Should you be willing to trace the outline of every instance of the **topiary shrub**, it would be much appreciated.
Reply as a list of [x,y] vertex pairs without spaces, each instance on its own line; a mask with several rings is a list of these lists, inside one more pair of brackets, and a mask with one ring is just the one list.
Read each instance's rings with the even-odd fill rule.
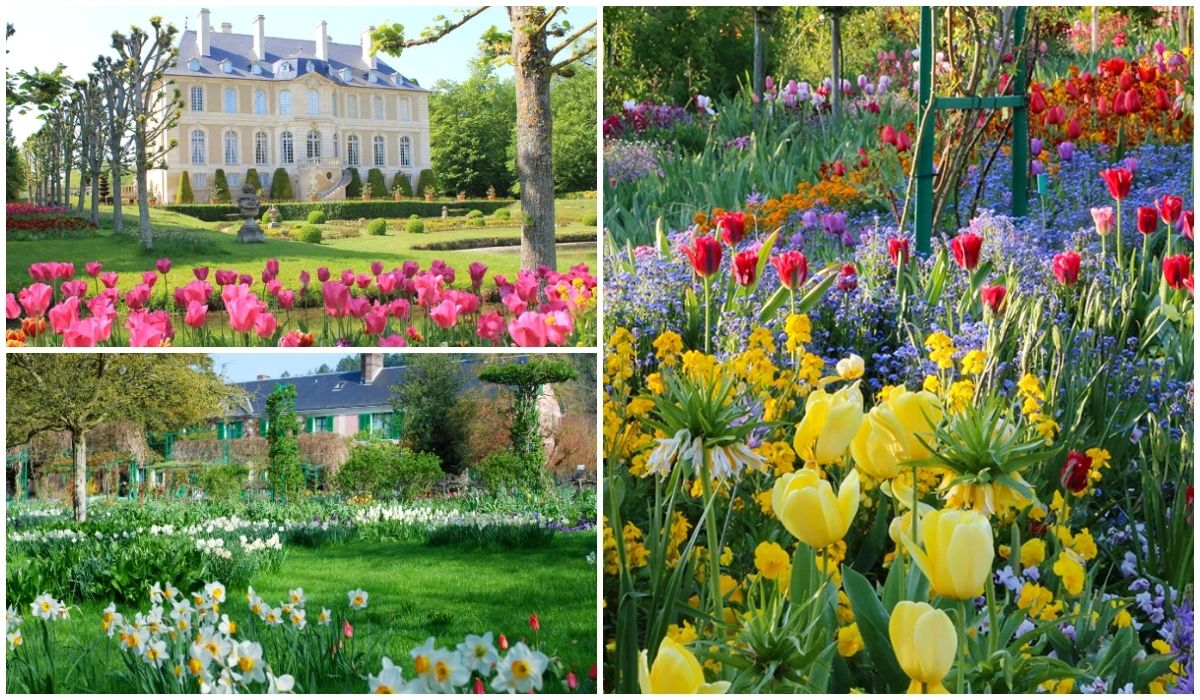
[[379,168],[371,168],[368,172],[367,182],[370,184],[370,197],[375,198],[386,197],[388,193],[384,176]]
[[233,464],[207,467],[200,471],[199,478],[199,484],[204,493],[205,502],[229,502],[237,500],[240,496],[248,475],[248,469],[244,466]]
[[296,234],[296,239],[302,242],[316,244],[322,243],[322,233],[320,229],[312,225],[303,225],[298,228]]
[[381,236],[386,234],[387,226],[386,220],[382,218],[376,218],[367,223],[366,232],[368,235]]
[[498,220],[511,220],[511,210],[504,208],[503,209],[499,209],[494,212],[494,218]]
[[262,188],[261,180],[256,168],[249,168],[246,174],[245,183],[251,185],[254,192],[259,192]]
[[466,218],[470,219],[483,217],[484,216],[482,211],[478,209],[473,209],[466,214]]
[[353,168],[351,172],[351,178],[349,182],[346,186],[346,199],[357,199],[362,196],[363,184],[358,168]]
[[231,198],[226,175],[223,169],[218,168],[215,172],[210,197],[220,203],[231,203]]
[[406,221],[405,228],[406,232],[411,233],[424,233],[425,229],[424,221],[420,218],[415,216]]
[[317,209],[309,212],[306,218],[308,223],[316,225],[325,223],[326,219],[324,211]]
[[481,215],[475,217],[471,217],[467,219],[467,223],[469,226],[480,227],[486,227],[486,222],[485,218]]
[[357,445],[351,451],[349,458],[339,469],[334,479],[334,485],[345,494],[387,497],[399,494],[401,498],[411,500],[429,490],[437,480],[443,476],[440,460],[437,456],[427,452],[415,452],[407,448],[403,448],[386,441],[375,441]]
[[182,171],[176,196],[176,204],[190,204],[194,202],[194,196],[190,181],[190,177],[188,171]]
[[595,226],[597,222],[597,218],[595,214],[586,214],[582,219],[583,225],[588,226]]
[[292,184],[289,174],[284,168],[280,167],[275,170],[271,179],[271,189],[270,198],[274,201],[289,201],[294,199]]
[[406,174],[402,172],[397,172],[393,178],[392,192],[397,193],[403,197],[411,197],[413,193],[410,180]]
[[425,169],[420,171],[417,183],[416,192],[423,196],[428,187],[432,187],[436,192],[437,184],[435,175],[432,169]]

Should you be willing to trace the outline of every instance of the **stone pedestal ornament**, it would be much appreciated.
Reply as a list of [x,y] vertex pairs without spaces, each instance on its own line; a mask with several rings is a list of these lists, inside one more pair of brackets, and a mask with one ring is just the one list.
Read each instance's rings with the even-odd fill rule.
[[244,221],[237,234],[237,242],[242,243],[265,243],[265,234],[258,221],[260,206],[260,199],[251,185],[248,183],[243,185],[242,192],[237,199],[237,204],[240,216]]
[[267,213],[268,214],[269,222],[268,227],[272,229],[276,229],[280,227],[281,223],[281,213],[276,205],[272,204]]

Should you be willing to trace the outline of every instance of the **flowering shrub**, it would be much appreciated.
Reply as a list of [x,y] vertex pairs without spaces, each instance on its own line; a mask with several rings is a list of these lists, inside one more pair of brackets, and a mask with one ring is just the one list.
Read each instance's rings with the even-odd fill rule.
[[321,345],[514,345],[528,348],[586,343],[594,328],[596,280],[582,263],[564,274],[546,269],[519,272],[514,281],[497,274],[485,289],[486,265],[473,262],[469,267],[470,288],[454,288],[457,270],[437,260],[425,271],[412,261],[386,272],[382,262],[372,262],[369,272],[316,270],[316,287],[308,270],[302,271],[294,288],[279,280],[279,261],[269,259],[259,276],[222,268],[211,273],[207,267],[193,268],[190,281],[169,291],[170,259],[160,259],[153,270],[142,272],[139,282],[123,294],[118,290],[119,274],[103,271],[102,262],[87,262],[82,277],[71,262],[37,262],[28,269],[33,283],[6,297],[6,311],[9,346],[42,345],[89,347],[100,345],[154,347],[173,345],[264,345],[286,347]]

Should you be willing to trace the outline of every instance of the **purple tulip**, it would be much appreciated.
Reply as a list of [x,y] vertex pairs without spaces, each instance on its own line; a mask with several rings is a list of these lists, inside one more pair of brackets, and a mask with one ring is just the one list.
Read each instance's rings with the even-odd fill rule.
[[1034,159],[1031,163],[1031,171],[1034,176],[1044,174],[1045,170],[1043,163],[1039,160]]
[[1057,150],[1059,158],[1063,162],[1070,162],[1073,158],[1075,148],[1073,143],[1069,141],[1064,141],[1058,145]]
[[1036,158],[1041,154],[1043,147],[1043,141],[1040,139],[1035,137],[1030,139],[1030,155]]

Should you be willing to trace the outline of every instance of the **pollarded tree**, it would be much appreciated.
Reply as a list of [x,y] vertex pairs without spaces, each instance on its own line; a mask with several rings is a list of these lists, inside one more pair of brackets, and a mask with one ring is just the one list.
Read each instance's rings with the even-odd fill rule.
[[93,223],[99,223],[99,182],[104,159],[105,121],[104,116],[104,97],[99,77],[92,73],[87,79],[76,84],[76,99],[79,103],[81,112],[80,127],[80,155],[81,183],[77,208],[82,212],[84,196],[84,183],[90,187],[90,218]]
[[483,381],[508,387],[512,394],[510,434],[513,451],[527,464],[542,465],[545,459],[541,425],[541,416],[538,405],[544,386],[579,379],[578,371],[570,364],[561,360],[533,359],[526,363],[508,363],[491,365],[480,372],[479,378]]
[[[556,268],[554,176],[552,162],[552,118],[550,100],[551,79],[556,75],[569,76],[574,72],[570,65],[596,52],[595,20],[576,30],[566,21],[554,22],[566,7],[507,6],[511,27],[508,33],[492,27],[483,34],[481,45],[487,55],[513,64],[516,90],[516,165],[523,214],[522,226],[521,266],[531,270],[541,265]],[[406,40],[402,24],[385,24],[374,32],[372,49],[399,57],[404,49],[435,42],[483,12],[487,7],[479,7],[464,12],[454,20],[439,18],[438,25],[426,29],[418,38]]]
[[7,404],[7,445],[22,444],[41,432],[68,432],[71,442],[74,467],[74,512],[76,521],[86,520],[87,431],[102,424],[128,419],[148,431],[183,428],[221,415],[239,391],[226,385],[214,369],[211,357],[201,354],[101,354],[13,354],[8,363],[6,388]]
[[104,131],[107,151],[106,156],[109,167],[108,185],[115,194],[112,198],[113,214],[113,232],[120,234],[123,229],[121,182],[132,141],[130,132],[131,96],[126,78],[127,66],[111,57],[102,55],[93,63],[94,73],[101,85],[103,94]]

